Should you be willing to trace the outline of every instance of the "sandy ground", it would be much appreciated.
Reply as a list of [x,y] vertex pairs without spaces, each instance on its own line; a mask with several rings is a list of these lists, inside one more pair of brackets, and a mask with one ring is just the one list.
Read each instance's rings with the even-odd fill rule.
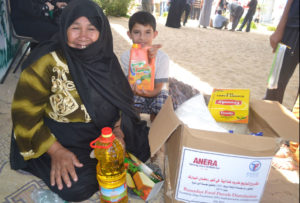
[[[193,21],[188,21],[187,26],[180,29],[169,28],[164,26],[164,19],[159,19],[158,28],[159,34],[153,43],[159,43],[163,45],[162,50],[170,56],[170,76],[178,79],[198,89],[204,93],[210,93],[214,87],[219,88],[249,88],[251,91],[251,99],[262,99],[265,93],[267,83],[267,79],[272,62],[273,56],[268,39],[269,33],[249,32],[251,33],[239,32],[231,32],[224,30],[205,29],[197,27],[197,23]],[[270,172],[269,180],[266,186],[262,202],[287,202],[291,203],[299,201],[299,184],[295,183],[295,178],[290,182],[283,177],[280,172],[272,168]],[[4,84],[0,84],[0,132],[1,138],[9,139],[11,128],[10,108],[14,90],[17,82],[20,70],[15,74],[9,74]],[[114,40],[114,49],[118,58],[122,52],[130,48],[131,42],[126,38],[127,24],[128,22],[126,18],[110,18]],[[288,109],[292,108],[296,97],[299,84],[299,66],[289,83],[285,95],[284,104]],[[3,195],[13,193],[19,186],[15,184],[14,185],[8,183],[11,187],[1,188],[6,190]],[[5,165],[6,176],[11,173],[8,164]],[[8,149],[2,152],[1,156],[8,156]]]
[[[206,29],[196,27],[198,22],[190,20],[185,27],[178,29],[170,28],[164,26],[165,19],[159,19],[158,27],[157,29],[159,33],[154,42],[163,45],[162,50],[169,55],[171,62],[170,72],[172,77],[176,77],[187,83],[192,83],[192,85],[203,92],[209,92],[214,88],[249,88],[251,92],[251,99],[261,99],[264,97],[267,85],[267,80],[273,59],[273,55],[268,38],[270,33],[262,33],[253,31],[249,33],[243,32],[232,32],[224,30]],[[123,18],[109,18],[113,28],[115,52],[118,56],[130,46],[129,42],[124,41],[118,34],[126,35],[127,27],[127,20]],[[293,107],[297,93],[299,84],[299,68],[297,68],[286,90],[283,104],[289,109]],[[190,72],[185,75],[179,74],[176,72],[180,67]],[[122,25],[124,30],[114,24]]]

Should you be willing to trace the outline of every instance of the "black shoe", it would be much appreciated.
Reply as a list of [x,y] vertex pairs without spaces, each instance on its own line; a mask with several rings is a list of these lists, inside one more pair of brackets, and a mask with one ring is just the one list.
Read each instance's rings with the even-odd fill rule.
[[242,29],[238,29],[237,31],[242,31]]

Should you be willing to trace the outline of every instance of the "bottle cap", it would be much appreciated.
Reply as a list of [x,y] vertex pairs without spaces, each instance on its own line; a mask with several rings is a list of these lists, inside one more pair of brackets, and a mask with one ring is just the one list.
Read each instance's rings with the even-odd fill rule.
[[134,43],[132,46],[132,48],[141,48],[141,45],[139,44]]
[[103,129],[102,127],[101,133],[102,137],[107,138],[111,137],[112,135],[112,129],[109,127],[104,127]]

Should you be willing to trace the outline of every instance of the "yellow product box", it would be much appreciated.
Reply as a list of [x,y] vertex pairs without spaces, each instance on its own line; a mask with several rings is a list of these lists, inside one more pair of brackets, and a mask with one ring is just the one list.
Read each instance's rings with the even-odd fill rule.
[[214,119],[218,122],[242,123],[248,123],[249,108],[249,104],[250,90],[248,89],[214,89],[209,101],[208,108]]

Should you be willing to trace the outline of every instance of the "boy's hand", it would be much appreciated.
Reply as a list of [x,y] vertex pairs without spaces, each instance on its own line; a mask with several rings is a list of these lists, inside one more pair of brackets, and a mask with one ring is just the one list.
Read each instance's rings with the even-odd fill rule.
[[156,57],[158,49],[162,47],[162,45],[160,44],[155,44],[153,45],[148,49],[148,53],[149,63],[151,63],[151,60]]
[[132,85],[131,86],[132,90],[134,94],[135,95],[145,97],[151,97],[151,94],[149,94],[153,91],[148,91],[143,89],[142,87],[142,89],[138,89],[137,86],[137,84],[135,83]]

